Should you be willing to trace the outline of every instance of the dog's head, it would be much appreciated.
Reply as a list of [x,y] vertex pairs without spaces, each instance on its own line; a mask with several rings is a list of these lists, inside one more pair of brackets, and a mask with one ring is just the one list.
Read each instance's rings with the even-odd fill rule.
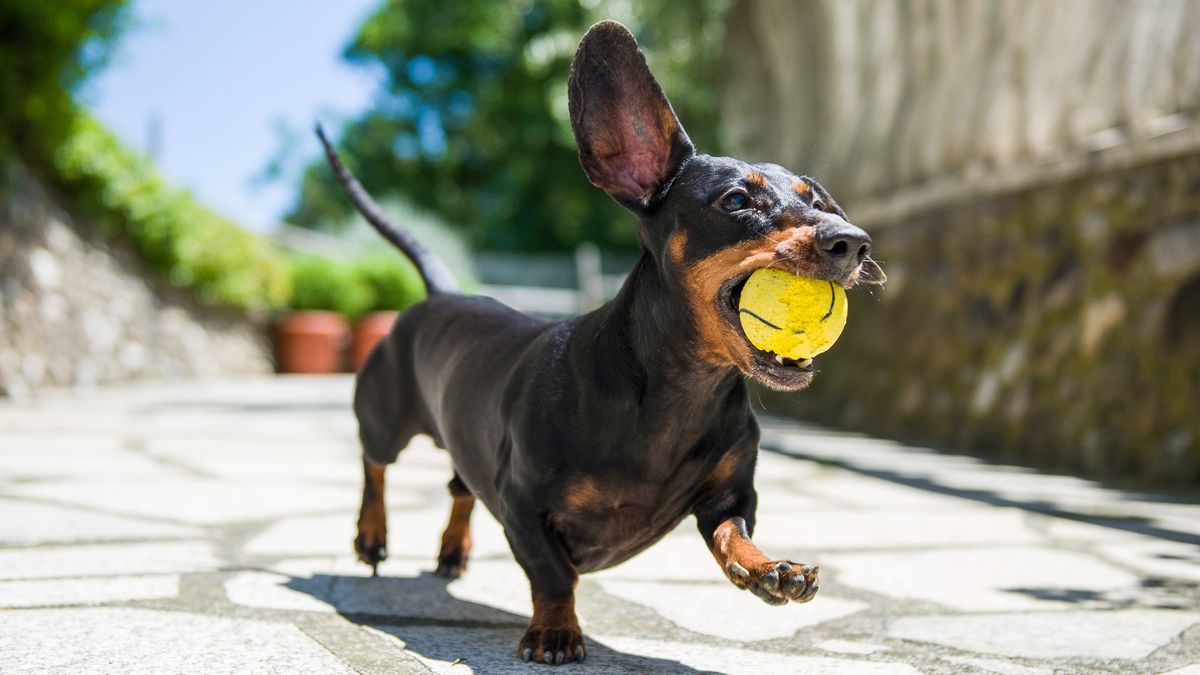
[[792,390],[803,388],[812,380],[812,364],[780,360],[750,344],[740,326],[737,307],[740,291],[749,275],[760,267],[778,267],[806,277],[829,279],[847,288],[859,282],[882,282],[882,274],[869,258],[870,237],[847,221],[845,213],[816,181],[773,164],[751,164],[735,158],[698,155],[629,31],[619,23],[607,21],[594,25],[584,37],[574,58],[569,83],[570,115],[582,165],[590,180],[639,217],[639,236],[669,287],[680,292],[690,308],[696,360],[712,366],[731,366],[775,389]]

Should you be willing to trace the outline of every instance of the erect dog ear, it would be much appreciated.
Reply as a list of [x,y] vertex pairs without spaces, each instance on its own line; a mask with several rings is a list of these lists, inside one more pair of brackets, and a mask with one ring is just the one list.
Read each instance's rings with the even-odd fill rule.
[[694,150],[661,87],[653,77],[633,36],[623,25],[614,21],[603,21],[593,26],[582,39],[573,61],[569,81],[569,111],[581,163],[590,181],[630,209],[648,206],[661,188]]

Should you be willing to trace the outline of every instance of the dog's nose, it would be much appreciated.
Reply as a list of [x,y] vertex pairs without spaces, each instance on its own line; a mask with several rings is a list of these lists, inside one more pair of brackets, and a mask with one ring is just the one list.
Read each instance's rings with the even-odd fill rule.
[[871,250],[871,238],[865,231],[841,219],[834,221],[828,221],[816,229],[816,243],[834,265],[843,271],[848,272],[863,261]]

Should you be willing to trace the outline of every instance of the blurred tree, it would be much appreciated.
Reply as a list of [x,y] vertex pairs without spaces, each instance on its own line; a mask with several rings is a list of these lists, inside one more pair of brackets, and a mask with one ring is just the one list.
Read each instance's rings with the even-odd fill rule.
[[[344,126],[340,144],[353,170],[376,196],[397,195],[464,227],[474,244],[487,248],[531,250],[565,248],[585,239],[618,248],[636,247],[635,233],[626,215],[600,191],[591,187],[579,167],[567,111],[566,79],[577,42],[590,23],[609,17],[623,21],[633,29],[695,143],[704,150],[716,149],[715,100],[723,32],[722,16],[729,0],[702,0],[684,3],[656,0],[636,4],[601,0],[522,0],[514,3],[489,0],[389,0],[364,23],[344,55],[353,62],[382,69],[386,79],[376,107]],[[349,206],[322,160],[305,168],[296,205],[286,218],[305,227],[331,229],[344,220]]]
[[106,62],[112,45],[127,25],[127,0],[66,0],[55,2],[40,0],[4,0],[0,5],[0,131],[0,150],[24,154],[28,160],[44,161],[68,135],[76,114],[73,93],[88,75]]

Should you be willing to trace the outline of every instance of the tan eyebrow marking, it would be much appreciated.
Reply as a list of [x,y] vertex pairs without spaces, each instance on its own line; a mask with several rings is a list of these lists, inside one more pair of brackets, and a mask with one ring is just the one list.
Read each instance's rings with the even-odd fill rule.
[[802,195],[806,195],[811,192],[811,186],[806,182],[796,178],[792,183],[792,187],[795,192]]
[[759,172],[752,172],[745,178],[746,182],[760,188],[764,188],[768,185],[765,176]]
[[682,262],[684,258],[685,247],[687,242],[687,237],[686,232],[681,231],[671,234],[668,240],[668,250],[671,257],[675,262]]

